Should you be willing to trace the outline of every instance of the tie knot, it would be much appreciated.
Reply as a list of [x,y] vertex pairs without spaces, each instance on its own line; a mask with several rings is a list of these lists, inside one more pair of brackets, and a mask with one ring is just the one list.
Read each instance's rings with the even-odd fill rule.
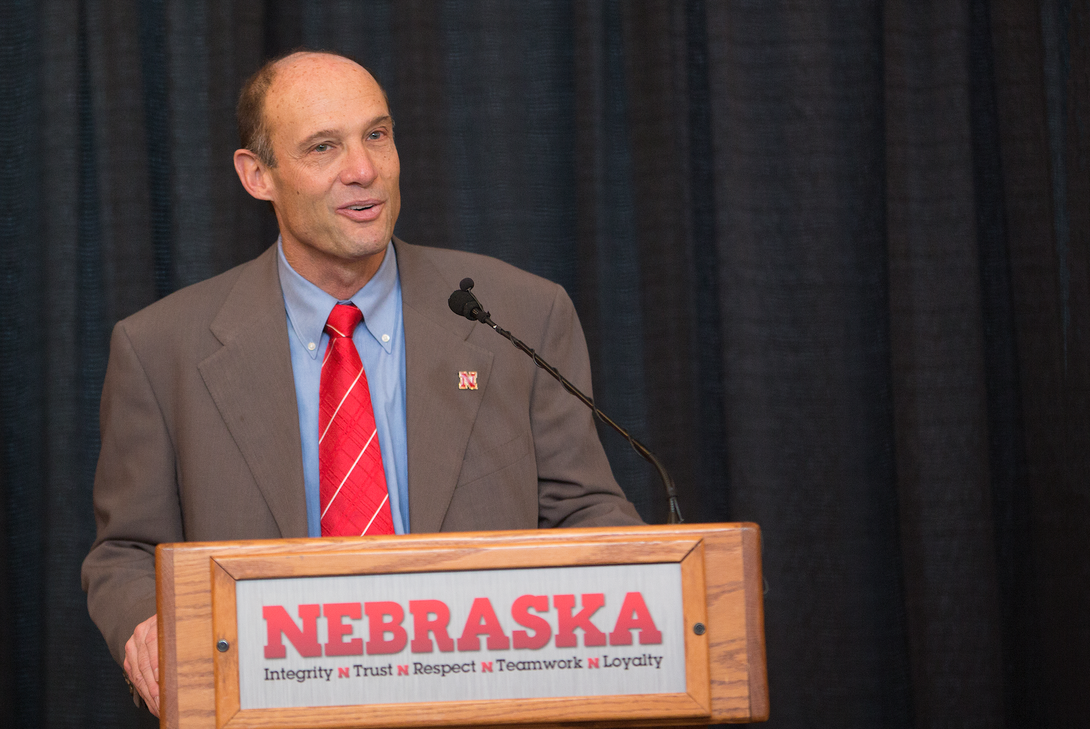
[[356,306],[351,304],[336,304],[328,317],[324,331],[332,337],[342,337],[351,338],[356,326],[362,321],[363,315]]

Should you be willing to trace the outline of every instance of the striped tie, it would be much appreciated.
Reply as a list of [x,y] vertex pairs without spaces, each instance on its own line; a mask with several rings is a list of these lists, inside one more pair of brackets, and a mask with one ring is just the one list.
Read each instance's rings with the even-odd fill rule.
[[322,536],[350,536],[394,534],[388,494],[367,379],[352,337],[355,328],[362,320],[362,313],[352,304],[336,304],[329,316],[324,330],[330,337],[322,367],[319,398],[319,455],[321,526]]

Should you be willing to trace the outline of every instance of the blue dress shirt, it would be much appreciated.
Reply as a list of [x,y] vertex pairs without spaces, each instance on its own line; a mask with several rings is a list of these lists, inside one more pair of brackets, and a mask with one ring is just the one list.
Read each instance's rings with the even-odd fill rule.
[[320,517],[318,432],[319,391],[322,362],[329,338],[324,332],[325,323],[335,304],[352,302],[363,313],[363,323],[352,336],[366,373],[377,429],[395,533],[402,534],[409,532],[405,388],[405,354],[401,291],[394,246],[389,242],[383,263],[373,278],[349,300],[339,301],[294,271],[284,256],[282,242],[278,241],[278,268],[288,321],[290,353],[299,414],[308,532],[311,537],[321,536]]

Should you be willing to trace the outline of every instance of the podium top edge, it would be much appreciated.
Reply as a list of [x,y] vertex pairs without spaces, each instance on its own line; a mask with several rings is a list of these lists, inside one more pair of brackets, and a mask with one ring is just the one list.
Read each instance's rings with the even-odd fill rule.
[[468,546],[531,544],[545,542],[621,541],[644,538],[687,538],[732,532],[760,534],[760,526],[751,522],[731,522],[669,525],[649,525],[614,527],[579,527],[544,529],[466,532],[448,532],[358,537],[322,537],[163,543],[157,545],[156,552],[216,550],[232,547],[288,546],[357,549],[391,549],[429,544],[453,546],[464,542]]

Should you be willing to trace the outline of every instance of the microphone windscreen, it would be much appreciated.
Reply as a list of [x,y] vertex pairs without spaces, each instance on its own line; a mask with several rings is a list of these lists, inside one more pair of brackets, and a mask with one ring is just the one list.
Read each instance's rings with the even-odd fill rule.
[[448,300],[448,305],[455,314],[471,319],[475,318],[472,313],[475,307],[476,301],[475,297],[467,291],[463,290],[453,291]]
[[468,277],[461,280],[460,285],[460,290],[464,292],[472,289],[474,285],[473,279]]

